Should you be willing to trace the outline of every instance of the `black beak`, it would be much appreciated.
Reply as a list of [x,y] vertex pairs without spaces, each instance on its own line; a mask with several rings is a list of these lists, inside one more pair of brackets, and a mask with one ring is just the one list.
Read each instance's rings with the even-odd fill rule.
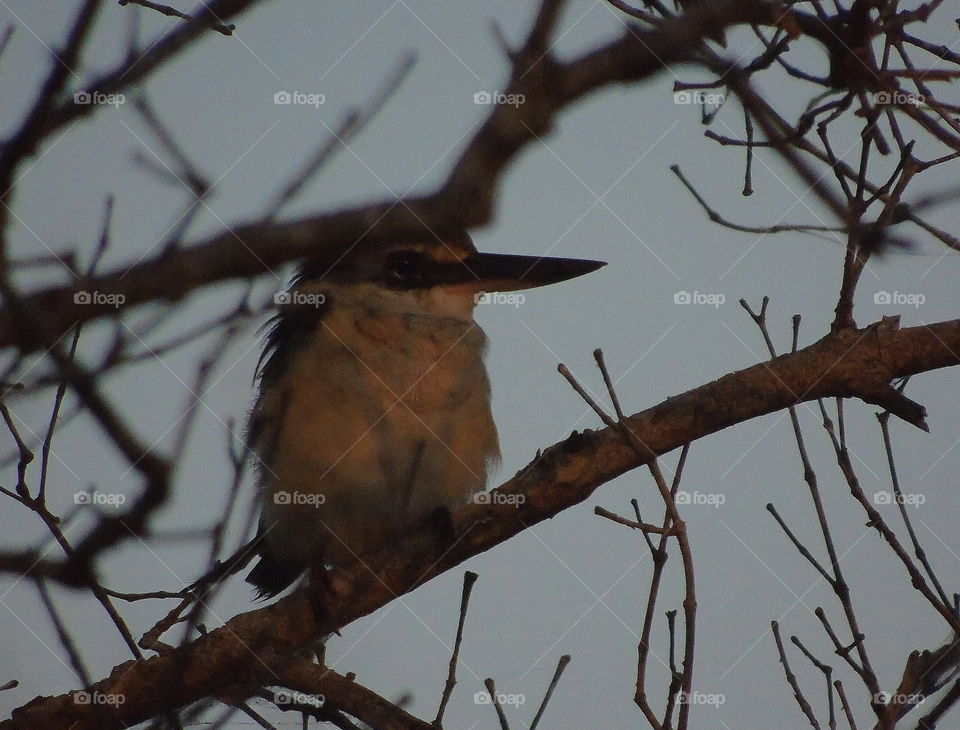
[[460,264],[464,283],[474,283],[478,291],[511,291],[532,288],[560,282],[587,274],[607,265],[602,261],[567,258],[529,256],[507,254],[475,253],[462,260]]

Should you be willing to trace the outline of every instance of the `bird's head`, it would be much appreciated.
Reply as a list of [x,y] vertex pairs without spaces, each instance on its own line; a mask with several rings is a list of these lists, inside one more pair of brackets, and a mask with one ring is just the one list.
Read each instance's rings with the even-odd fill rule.
[[419,243],[382,244],[363,240],[341,257],[310,260],[301,269],[294,288],[305,293],[327,291],[335,298],[348,289],[361,301],[383,300],[398,309],[430,315],[470,318],[474,306],[485,292],[506,292],[532,288],[560,282],[583,275],[604,266],[605,262],[581,259],[487,253],[479,252],[466,232],[456,236]]

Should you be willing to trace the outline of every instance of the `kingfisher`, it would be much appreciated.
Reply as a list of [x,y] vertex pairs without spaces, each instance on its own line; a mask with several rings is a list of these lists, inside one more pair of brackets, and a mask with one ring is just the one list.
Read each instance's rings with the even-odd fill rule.
[[274,296],[279,310],[271,321],[256,375],[259,390],[247,426],[247,447],[254,463],[261,508],[256,544],[259,560],[246,578],[262,598],[278,595],[309,569],[337,567],[425,525],[460,505],[484,491],[488,474],[500,461],[499,439],[491,413],[491,388],[484,361],[488,338],[472,316],[476,305],[497,293],[512,292],[568,280],[600,268],[606,262],[478,252],[469,235],[465,233],[417,243],[387,243],[369,238],[361,240],[345,254],[311,259],[301,266],[289,289]]

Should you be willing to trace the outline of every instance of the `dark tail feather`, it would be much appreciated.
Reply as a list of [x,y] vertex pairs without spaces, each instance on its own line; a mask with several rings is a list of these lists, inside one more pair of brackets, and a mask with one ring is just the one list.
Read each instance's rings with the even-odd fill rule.
[[246,582],[253,585],[257,591],[258,599],[272,598],[292,584],[305,570],[304,566],[298,563],[279,561],[266,554],[262,554],[258,563],[252,569],[246,578]]

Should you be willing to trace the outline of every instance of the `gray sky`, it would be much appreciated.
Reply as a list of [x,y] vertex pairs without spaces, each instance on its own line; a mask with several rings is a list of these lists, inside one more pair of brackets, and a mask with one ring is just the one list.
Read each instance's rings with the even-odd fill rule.
[[[802,313],[801,345],[809,344],[829,331],[844,251],[838,242],[795,234],[759,237],[713,226],[668,168],[675,163],[718,211],[741,224],[834,224],[803,184],[767,151],[756,152],[753,197],[741,196],[743,152],[704,139],[697,105],[674,104],[672,82],[708,78],[690,67],[663,74],[650,84],[607,89],[564,113],[552,134],[530,146],[507,171],[493,224],[473,234],[481,250],[604,259],[611,265],[585,278],[528,293],[522,306],[487,305],[476,314],[492,342],[488,361],[504,460],[495,486],[529,462],[537,450],[599,421],[555,371],[561,361],[599,398],[603,386],[590,352],[602,347],[625,409],[632,413],[767,357],[758,331],[736,302],[770,296],[770,328],[781,353],[790,347],[790,316]],[[417,53],[416,68],[380,115],[313,181],[285,217],[430,189],[441,181],[491,107],[474,103],[474,93],[502,90],[509,71],[490,25],[497,22],[510,42],[519,43],[536,7],[533,2],[324,4],[287,0],[241,17],[232,39],[211,33],[143,88],[161,119],[217,190],[188,233],[195,241],[256,215],[352,107],[370,98],[406,52]],[[629,499],[638,498],[645,517],[658,520],[663,508],[647,473],[634,472],[600,488],[592,498],[347,628],[328,648],[329,664],[389,698],[410,692],[413,714],[433,719],[455,633],[463,569],[478,571],[447,727],[493,727],[494,710],[473,701],[485,677],[527,702],[507,709],[513,728],[527,728],[561,654],[573,655],[544,720],[544,727],[635,727],[643,721],[632,701],[638,638],[651,566],[642,538],[592,514],[595,504],[630,516]],[[768,623],[773,618],[839,671],[864,723],[868,697],[833,653],[811,610],[822,605],[838,627],[842,614],[828,587],[788,544],[763,506],[771,501],[823,557],[788,418],[777,412],[693,444],[682,489],[724,499],[685,508],[697,568],[698,614],[695,690],[723,696],[723,704],[695,706],[692,726],[706,728],[801,727],[804,723],[783,678]],[[106,269],[155,255],[186,201],[185,189],[164,184],[133,161],[136,155],[169,162],[128,101],[66,128],[23,171],[10,234],[14,255],[25,256],[76,248],[88,257],[95,247],[105,196],[117,197]],[[896,685],[909,650],[936,646],[947,633],[854,505],[833,461],[814,405],[798,408],[874,664],[886,689]],[[960,576],[957,512],[958,408],[953,371],[917,377],[907,394],[929,407],[930,434],[893,422],[902,489],[926,500],[910,513],[948,592]],[[224,451],[226,422],[246,419],[259,347],[255,321],[234,343],[213,378],[168,508],[158,518],[159,532],[207,528],[221,511],[230,474]],[[957,258],[935,243],[917,238],[911,254],[890,254],[871,263],[858,290],[856,316],[860,326],[894,313],[908,326],[956,317]],[[1,682],[16,677],[21,687],[0,694],[3,715],[35,696],[78,688],[32,585],[5,577],[0,583]],[[0,62],[0,133],[18,125],[75,5],[0,0],[0,25],[14,24],[16,34]],[[104,387],[146,441],[168,450],[206,340],[196,347],[111,375]],[[50,477],[53,512],[69,512],[76,492],[94,485],[103,493],[136,495],[139,481],[103,442],[94,423],[82,416],[58,430]],[[119,590],[178,589],[198,575],[206,555],[203,543],[131,542],[102,563],[106,584]],[[96,678],[129,656],[102,609],[85,594],[58,590],[56,597]],[[140,14],[144,38],[155,38],[175,21],[154,13],[107,4],[74,85],[120,59],[131,14]],[[573,0],[566,8],[558,53],[573,56],[621,33],[622,17],[603,2]],[[867,494],[889,489],[874,408],[852,401],[846,411],[854,463]],[[667,685],[665,611],[681,607],[680,558],[674,553],[660,600],[649,673],[655,698]],[[146,344],[154,346],[226,306],[242,289],[228,284],[191,297],[180,316]],[[5,547],[45,542],[42,524],[10,502],[0,513]],[[803,109],[809,92],[775,74],[758,84],[789,119]],[[213,607],[208,627],[254,607],[250,588],[235,578]],[[13,403],[25,433],[43,434],[52,393]],[[821,677],[794,651],[793,666],[818,711],[825,705]],[[167,609],[167,605],[122,606],[138,637]],[[742,111],[731,101],[711,127],[721,135],[742,135]],[[858,130],[837,128],[836,153],[856,166]],[[749,33],[731,34],[729,56],[751,58],[760,52]],[[273,104],[279,91],[324,95],[322,106]],[[107,328],[89,327],[80,350],[88,363],[104,344]],[[877,292],[923,296],[921,305],[874,303]],[[259,281],[258,302],[287,281],[285,269]],[[956,205],[930,212],[929,220],[956,231]],[[811,59],[799,44],[792,61],[824,74],[825,58]],[[932,173],[913,194],[956,182],[944,173]],[[676,303],[685,291],[715,304]],[[949,28],[934,28],[934,40],[950,44]],[[70,530],[75,538],[91,523],[81,518]],[[4,487],[16,482],[12,467],[2,475]],[[678,455],[662,459],[669,477]],[[253,498],[248,478],[242,504]]]

